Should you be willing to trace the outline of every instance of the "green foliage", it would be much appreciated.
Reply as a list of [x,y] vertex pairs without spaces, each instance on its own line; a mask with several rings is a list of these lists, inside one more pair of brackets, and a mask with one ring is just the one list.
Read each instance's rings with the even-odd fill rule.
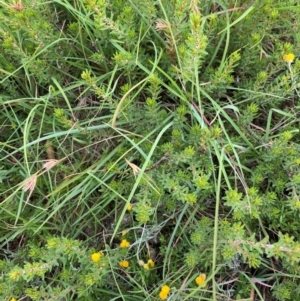
[[299,284],[300,238],[299,234],[300,186],[299,101],[298,80],[300,68],[299,53],[300,46],[299,5],[296,0],[276,1],[219,1],[73,0],[35,1],[0,2],[0,62],[1,66],[0,95],[0,162],[1,223],[0,228],[0,292],[1,300],[153,300],[216,300],[228,298],[262,300],[298,300],[300,295]]

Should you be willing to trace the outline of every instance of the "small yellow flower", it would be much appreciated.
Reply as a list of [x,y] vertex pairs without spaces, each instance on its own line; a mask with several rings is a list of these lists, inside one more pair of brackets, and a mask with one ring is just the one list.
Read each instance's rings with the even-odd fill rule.
[[17,299],[13,298],[12,297],[10,301],[17,301]]
[[125,239],[123,239],[120,244],[120,248],[128,248],[130,246],[130,242]]
[[170,292],[170,287],[168,285],[164,285],[163,287],[162,285],[161,292],[163,292],[167,294]]
[[205,287],[206,283],[206,274],[200,274],[195,280],[197,284],[201,287]]
[[153,260],[150,258],[147,263],[144,263],[143,261],[143,266],[145,270],[150,270],[151,267],[151,269],[154,268],[155,264]]
[[149,259],[147,264],[148,264],[149,267],[153,268],[155,265],[154,261],[151,259]]
[[159,298],[162,300],[166,300],[168,297],[168,295],[170,291],[170,287],[168,285],[164,285],[164,287],[163,285],[159,294]]
[[151,259],[150,258],[146,264],[143,264],[144,269],[149,270],[149,269],[154,267],[155,265],[154,261]]
[[159,298],[162,300],[166,300],[168,296],[168,293],[166,293],[162,291],[159,293]]
[[292,63],[295,57],[296,56],[292,53],[288,53],[288,54],[283,55],[283,60],[287,62],[288,63]]
[[131,211],[132,209],[132,204],[129,204],[127,207],[127,211]]
[[97,253],[93,253],[91,256],[91,260],[94,262],[98,262],[103,254],[100,252],[95,252]]
[[129,262],[126,260],[122,260],[124,261],[120,261],[119,264],[120,267],[127,268],[129,267]]

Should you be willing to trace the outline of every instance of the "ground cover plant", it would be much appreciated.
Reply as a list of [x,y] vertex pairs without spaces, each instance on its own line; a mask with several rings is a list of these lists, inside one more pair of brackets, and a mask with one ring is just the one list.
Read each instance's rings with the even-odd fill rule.
[[220,1],[198,0],[159,1],[133,0],[22,0],[16,1],[0,1],[0,103],[1,107],[0,122],[0,298],[5,301],[28,300],[215,300],[298,300],[300,296],[299,266],[300,254],[299,216],[300,210],[299,79],[300,63],[300,6],[296,0],[228,0]]

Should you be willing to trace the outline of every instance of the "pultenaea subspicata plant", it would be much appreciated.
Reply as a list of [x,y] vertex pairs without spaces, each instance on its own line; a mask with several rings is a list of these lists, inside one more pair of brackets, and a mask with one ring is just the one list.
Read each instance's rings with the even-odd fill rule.
[[[75,300],[92,298],[134,300],[148,299],[191,298],[215,299],[219,298],[246,299],[254,295],[257,300],[299,300],[298,280],[299,246],[299,123],[298,112],[299,40],[299,5],[297,1],[156,1],[136,0],[32,1],[2,2],[0,19],[1,57],[1,159],[0,179],[1,207],[1,265],[0,297],[4,300],[29,298],[35,300],[57,298]],[[20,184],[40,170],[44,173],[36,179],[34,190],[22,190]],[[61,163],[50,167],[43,162],[50,159]]]

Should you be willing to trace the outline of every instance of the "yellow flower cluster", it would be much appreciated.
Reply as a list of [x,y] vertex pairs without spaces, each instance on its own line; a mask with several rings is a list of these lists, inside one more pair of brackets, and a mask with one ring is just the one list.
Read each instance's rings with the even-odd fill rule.
[[197,284],[201,287],[205,287],[206,285],[206,274],[200,274],[195,280]]
[[10,301],[17,301],[17,299],[13,298],[12,297]]
[[120,244],[120,248],[128,248],[130,246],[130,242],[125,239],[123,239]]
[[151,259],[149,259],[147,263],[143,265],[144,269],[149,270],[149,269],[154,267],[155,265],[154,261]]
[[288,53],[288,54],[283,55],[283,60],[287,62],[288,63],[292,63],[295,57],[296,56],[292,53]]
[[96,252],[91,255],[91,260],[96,263],[97,261],[98,263],[100,259],[103,255],[104,254],[100,252]]
[[119,262],[119,266],[123,268],[128,268],[129,266],[129,262],[126,260],[121,261]]
[[164,285],[164,287],[163,285],[159,294],[159,298],[162,300],[166,300],[168,297],[168,295],[170,291],[170,287],[168,285]]

